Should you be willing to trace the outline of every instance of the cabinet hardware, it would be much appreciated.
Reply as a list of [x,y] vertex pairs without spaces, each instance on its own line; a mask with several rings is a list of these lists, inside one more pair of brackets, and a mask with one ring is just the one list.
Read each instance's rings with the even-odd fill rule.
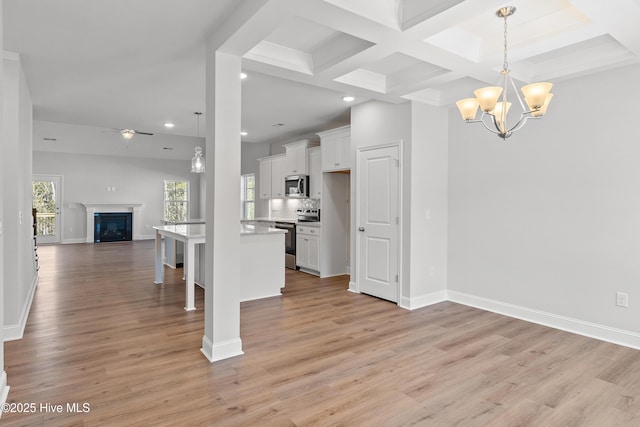
[[365,231],[365,228],[364,227],[360,227],[359,226],[358,231],[363,232]]

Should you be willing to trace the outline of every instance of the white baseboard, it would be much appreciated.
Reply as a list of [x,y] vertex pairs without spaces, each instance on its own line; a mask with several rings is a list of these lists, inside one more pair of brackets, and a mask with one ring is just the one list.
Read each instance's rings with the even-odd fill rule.
[[62,240],[62,244],[75,244],[86,243],[86,240],[83,238],[76,238],[72,239],[64,239]]
[[[7,384],[7,376],[5,371],[1,371],[3,372],[0,375],[0,406],[6,403],[10,387]],[[2,414],[2,411],[0,411],[0,418]]]
[[623,330],[568,317],[524,307],[450,290],[446,292],[448,300],[465,305],[508,316],[577,334],[636,349],[640,349],[640,334],[631,331]]
[[203,335],[201,351],[207,359],[211,362],[217,361],[245,354],[242,350],[242,342],[240,338],[230,340],[214,344],[205,336]]
[[[85,238],[74,238],[70,239],[64,239],[62,240],[62,244],[72,244],[87,243],[92,244],[95,242],[86,242]],[[139,240],[151,240],[155,239],[155,234],[150,234],[152,235],[139,235],[133,236],[132,240],[136,241]]]
[[442,302],[447,300],[447,290],[439,291],[412,298],[401,297],[400,301],[398,305],[402,308],[413,310],[424,307],[434,304]]
[[4,325],[3,329],[4,337],[4,341],[9,341],[22,339],[28,318],[36,288],[37,288],[39,279],[37,273],[32,282],[27,298],[26,298],[18,324]]
[[358,289],[357,291],[356,283],[353,281],[349,281],[349,286],[348,291],[351,292],[356,293],[360,293]]
[[134,241],[139,240],[151,240],[155,239],[155,232],[154,234],[146,235],[139,235],[133,236],[133,239]]

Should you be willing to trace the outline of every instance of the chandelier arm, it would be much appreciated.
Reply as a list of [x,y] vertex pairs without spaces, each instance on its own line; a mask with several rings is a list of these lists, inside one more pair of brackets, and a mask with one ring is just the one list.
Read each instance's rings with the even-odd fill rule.
[[[496,124],[495,117],[495,116],[489,113],[487,113],[483,112],[479,120],[478,121],[482,123],[485,128],[489,131],[495,134],[499,134],[501,132],[500,131]],[[495,125],[497,130],[495,130],[488,126],[484,119],[485,115],[491,116],[493,124]]]
[[530,112],[529,109],[528,105],[525,105],[519,93],[514,81],[513,80],[509,75],[508,78],[511,84],[521,107],[524,112]]
[[517,131],[524,126],[529,117],[528,113],[523,113],[518,121],[512,128],[507,131],[507,133],[512,133],[516,131]]

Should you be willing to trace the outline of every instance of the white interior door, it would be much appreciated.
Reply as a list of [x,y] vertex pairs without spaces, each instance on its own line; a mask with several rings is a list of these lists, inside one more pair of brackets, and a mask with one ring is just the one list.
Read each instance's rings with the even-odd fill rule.
[[357,185],[356,201],[358,210],[356,229],[357,247],[357,272],[356,279],[359,291],[394,302],[398,302],[399,228],[399,150],[398,146],[367,150],[358,152]]
[[33,175],[33,206],[37,211],[36,215],[37,227],[37,243],[61,243],[61,217],[60,213],[61,201],[61,176]]

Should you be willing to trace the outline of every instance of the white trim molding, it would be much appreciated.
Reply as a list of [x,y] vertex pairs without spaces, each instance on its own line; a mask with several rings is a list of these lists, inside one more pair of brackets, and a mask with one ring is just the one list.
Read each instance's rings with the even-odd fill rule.
[[[0,374],[0,405],[2,405],[7,402],[8,395],[10,388],[7,384],[7,376],[6,371],[2,371]],[[0,418],[2,414],[2,411],[0,411]]]
[[401,297],[398,305],[402,308],[409,310],[413,310],[421,308],[442,302],[447,301],[447,291],[445,290],[435,292],[415,297]]
[[516,318],[530,322],[573,333],[608,342],[640,350],[640,334],[634,332],[611,327],[529,308],[493,300],[464,293],[448,290],[447,295],[448,300],[457,303]]
[[245,354],[242,350],[242,340],[239,338],[225,341],[213,344],[206,336],[203,335],[201,351],[207,359],[211,362],[217,361]]
[[356,293],[360,293],[358,288],[357,287],[356,282],[352,280],[350,280],[349,283],[348,291],[351,292]]
[[10,341],[22,339],[35,293],[40,278],[36,275],[33,280],[27,297],[21,313],[20,319],[18,324],[6,325],[8,324],[3,325],[4,341]]

